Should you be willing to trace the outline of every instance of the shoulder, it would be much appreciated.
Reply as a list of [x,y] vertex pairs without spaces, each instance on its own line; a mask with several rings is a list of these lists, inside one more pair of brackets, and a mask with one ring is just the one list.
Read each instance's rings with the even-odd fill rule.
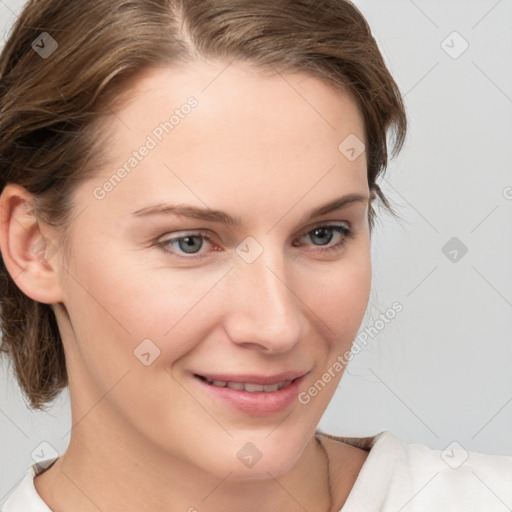
[[58,458],[50,458],[35,464],[30,467],[22,479],[9,496],[7,500],[1,508],[0,512],[51,512],[50,508],[46,505],[37,492],[34,483],[34,478],[50,466]]
[[404,442],[387,430],[376,435],[364,438],[331,436],[326,437],[367,452],[367,456],[361,468],[343,508],[343,512],[354,512],[358,510],[396,511],[406,507],[417,512],[440,510],[475,512],[489,511],[496,512],[510,512],[512,505],[512,456],[494,455],[468,451],[458,443],[452,443],[444,450],[430,448],[424,444]]
[[457,442],[453,442],[443,450],[431,448],[419,443],[404,444],[404,452],[403,471],[410,474],[410,487],[412,491],[421,490],[423,496],[418,500],[428,506],[434,507],[449,506],[449,510],[479,511],[483,510],[502,511],[509,511],[512,504],[512,456],[486,454],[467,450]]

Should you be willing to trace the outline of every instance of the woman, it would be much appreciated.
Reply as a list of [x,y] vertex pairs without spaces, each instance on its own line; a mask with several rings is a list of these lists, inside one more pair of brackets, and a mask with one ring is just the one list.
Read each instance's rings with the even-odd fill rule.
[[507,510],[501,505],[511,502],[512,458],[471,453],[465,461],[455,449],[449,462],[424,445],[407,445],[386,431],[369,438],[334,437],[315,429],[341,378],[368,302],[371,280],[370,241],[376,197],[390,208],[377,182],[388,164],[387,133],[394,133],[394,152],[400,151],[407,127],[403,101],[361,13],[347,0],[311,1],[134,0],[77,2],[42,0],[27,4],[0,57],[1,160],[0,245],[2,257],[2,350],[12,359],[20,385],[34,408],[43,408],[69,384],[73,426],[69,447],[61,456],[41,457],[3,507],[2,511],[260,511],[463,510]]

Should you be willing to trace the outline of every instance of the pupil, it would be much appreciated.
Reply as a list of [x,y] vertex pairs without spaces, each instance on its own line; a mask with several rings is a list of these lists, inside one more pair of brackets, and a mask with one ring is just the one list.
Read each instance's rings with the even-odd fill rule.
[[[196,244],[192,242],[200,238],[196,236],[188,236],[190,237],[185,237],[181,239],[180,240],[180,247],[184,252],[191,253],[195,252],[194,249],[199,250],[201,247],[202,243]],[[182,242],[186,243],[182,245]],[[195,244],[198,247],[194,247]]]
[[[330,238],[328,235],[327,239],[324,237],[320,236],[320,245],[325,245],[329,243],[332,239],[332,232]],[[324,235],[331,229],[329,228],[319,228],[314,231],[314,235],[315,237],[319,236],[316,234],[320,233],[323,233]]]

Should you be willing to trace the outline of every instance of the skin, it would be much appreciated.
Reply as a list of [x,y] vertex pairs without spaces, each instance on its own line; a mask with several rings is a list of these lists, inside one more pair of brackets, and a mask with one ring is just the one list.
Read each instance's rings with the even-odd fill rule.
[[[369,195],[365,154],[350,162],[337,147],[352,132],[364,141],[364,122],[352,98],[305,73],[265,74],[244,64],[199,61],[182,68],[153,69],[133,85],[129,101],[104,123],[111,163],[75,191],[69,262],[60,249],[44,262],[30,250],[43,237],[58,246],[59,233],[30,213],[31,196],[18,185],[8,184],[0,198],[2,255],[19,288],[32,299],[54,305],[66,352],[73,425],[69,447],[53,466],[34,480],[37,491],[53,511],[197,511],[327,510],[329,502],[326,461],[313,433],[344,372],[339,372],[306,406],[296,401],[287,410],[258,418],[213,400],[190,374],[210,371],[272,375],[292,368],[309,372],[300,390],[307,390],[352,344],[367,306],[371,282],[370,238],[367,218]],[[142,145],[151,131],[192,95],[199,105],[101,201],[93,193]],[[343,443],[324,439],[331,463],[335,511],[342,506],[368,453]],[[163,214],[136,219],[132,212],[162,202],[220,209],[242,219],[239,227]],[[350,192],[364,195],[367,199],[305,223],[301,219],[312,210]],[[185,252],[177,241],[165,249],[157,243],[200,230],[212,241],[194,239],[201,259]],[[313,230],[326,224],[349,226],[355,235],[334,251],[321,252],[343,240],[344,235],[334,231],[319,239]],[[148,337],[159,348],[161,355],[146,367],[133,352]],[[264,250],[254,262],[248,264],[235,250],[250,235]],[[250,469],[240,462],[236,452],[249,441],[257,446],[263,457]]]

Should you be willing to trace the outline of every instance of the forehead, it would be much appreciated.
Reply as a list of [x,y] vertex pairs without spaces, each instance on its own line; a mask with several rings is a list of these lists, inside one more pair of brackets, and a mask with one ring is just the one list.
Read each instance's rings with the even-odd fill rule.
[[[233,112],[236,106],[255,113],[270,109],[289,116],[293,113],[289,108],[301,110],[306,115],[305,107],[309,107],[309,114],[317,117],[316,121],[322,121],[333,130],[339,122],[350,117],[355,118],[362,124],[362,118],[354,100],[348,92],[336,87],[324,78],[303,71],[287,72],[271,68],[259,68],[245,62],[233,62],[197,60],[186,64],[181,64],[171,67],[161,67],[149,69],[137,77],[136,81],[129,84],[124,109],[136,113],[142,101],[146,107],[149,101],[172,109],[176,102],[193,94],[197,97],[201,97],[203,108],[213,111],[213,106],[228,107],[228,111]],[[261,104],[257,100],[266,102]]]
[[278,138],[280,126],[288,126],[286,134],[291,138],[300,134],[313,140],[315,132],[320,139],[327,135],[341,137],[348,131],[355,133],[364,141],[364,123],[358,107],[349,93],[335,88],[325,80],[305,72],[282,72],[267,69],[263,70],[246,63],[236,62],[213,62],[200,60],[174,67],[163,67],[146,70],[137,80],[128,87],[124,102],[119,105],[109,123],[114,135],[121,135],[123,141],[130,142],[130,133],[143,131],[150,132],[155,121],[164,122],[192,96],[197,98],[199,107],[187,122],[201,132],[208,130],[212,136],[221,129],[242,128],[246,133],[257,132],[262,137]]
[[129,88],[127,99],[108,120],[105,139],[109,149],[110,162],[103,175],[103,179],[127,162],[135,151],[151,140],[154,146],[109,197],[109,201],[128,192],[130,187],[140,195],[147,191],[154,194],[188,188],[187,194],[194,202],[221,188],[236,189],[241,196],[251,198],[255,191],[268,190],[269,200],[289,190],[294,195],[311,191],[319,185],[319,194],[323,195],[333,187],[362,194],[367,190],[366,157],[364,153],[357,160],[350,160],[340,149],[347,138],[356,138],[362,146],[364,139],[364,122],[356,104],[348,94],[307,73],[264,72],[247,64],[199,61],[190,64],[149,70]]

